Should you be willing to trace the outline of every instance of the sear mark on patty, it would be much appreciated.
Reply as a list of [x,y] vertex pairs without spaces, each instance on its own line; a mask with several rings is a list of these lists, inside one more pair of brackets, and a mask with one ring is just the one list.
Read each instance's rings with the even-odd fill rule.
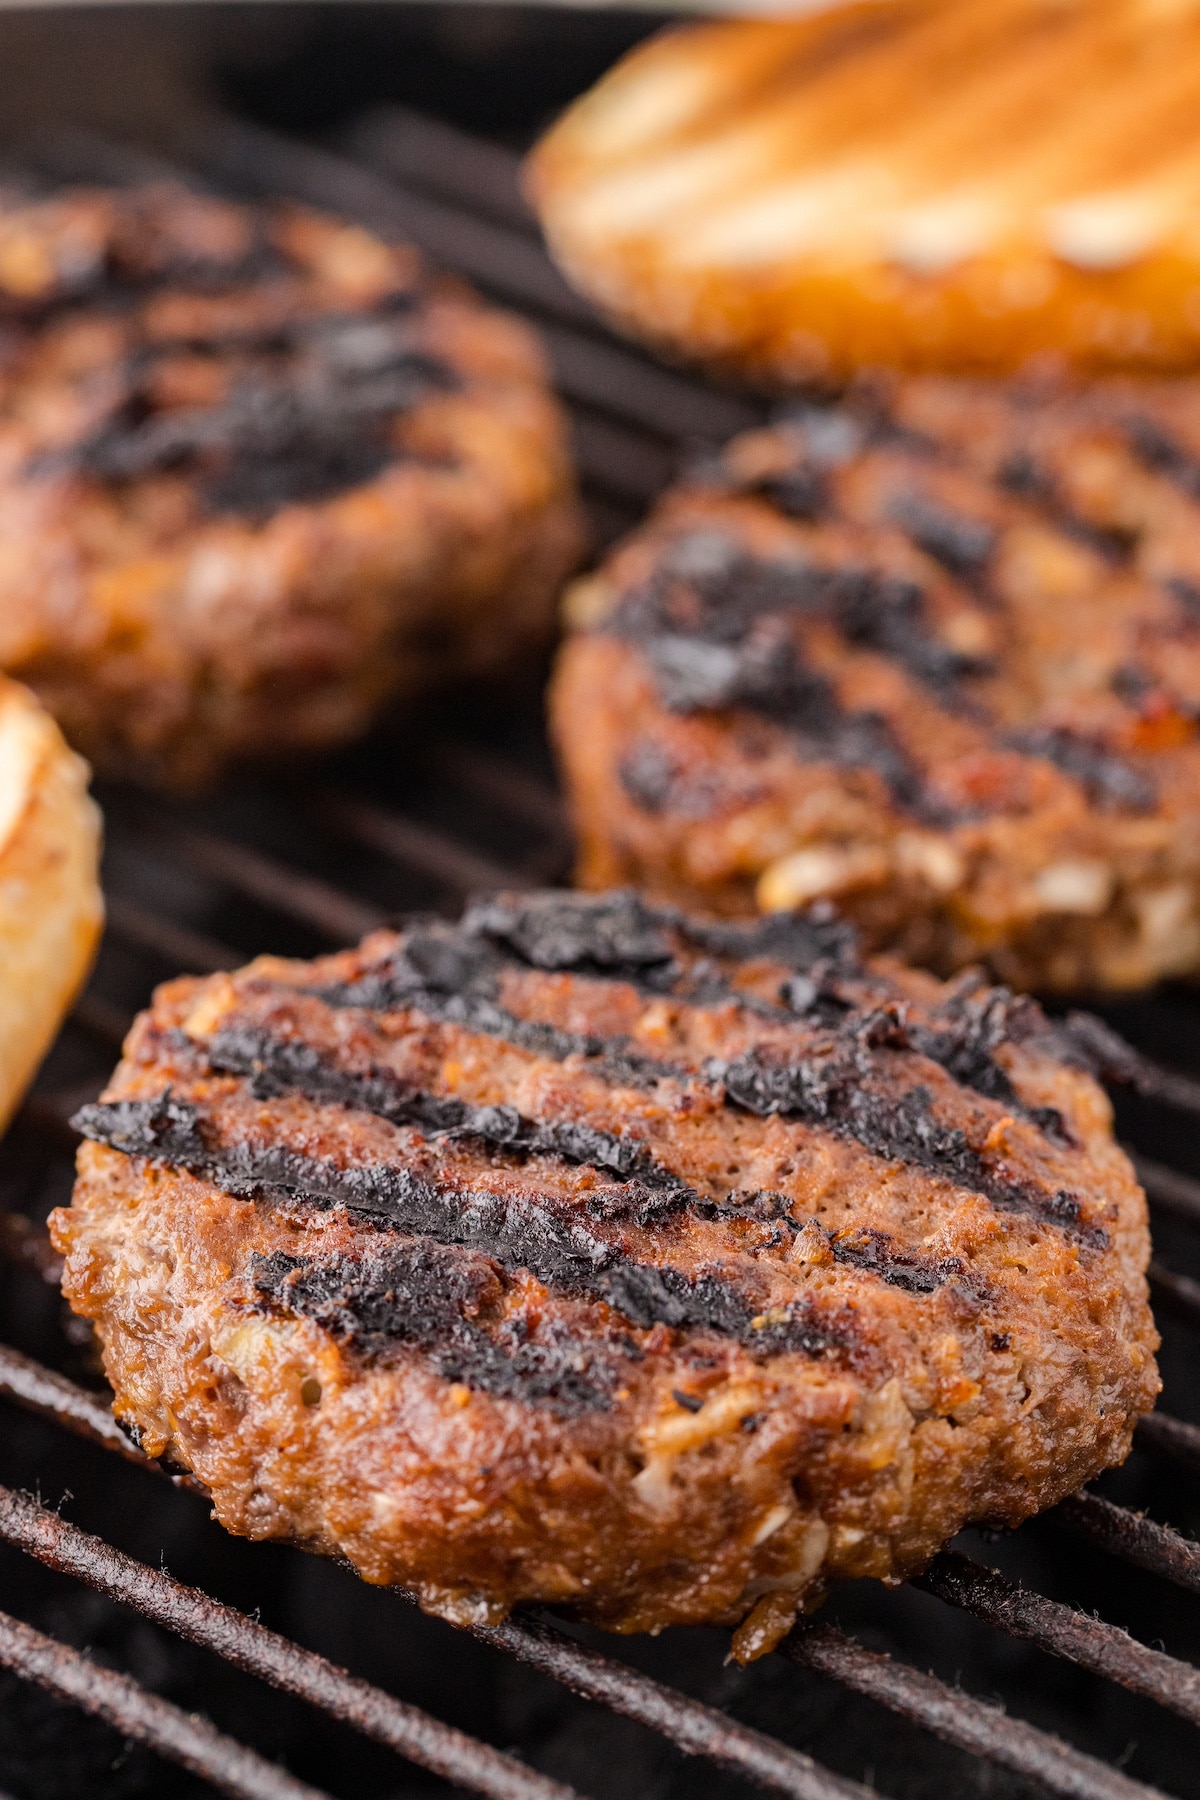
[[802,756],[875,771],[900,805],[930,822],[949,822],[946,804],[930,793],[886,721],[876,712],[844,709],[830,680],[802,661],[791,624],[797,612],[831,617],[850,643],[887,652],[945,700],[957,701],[962,678],[983,672],[983,665],[935,639],[926,627],[923,592],[913,583],[866,568],[827,567],[799,560],[770,562],[748,555],[721,532],[696,532],[680,540],[647,580],[623,597],[607,628],[642,649],[666,707],[681,712],[742,706],[759,713],[788,731]]
[[581,1122],[529,1120],[510,1105],[475,1106],[456,1097],[440,1097],[411,1088],[387,1068],[376,1066],[368,1072],[346,1071],[301,1038],[282,1038],[260,1027],[238,1024],[221,1028],[205,1043],[206,1054],[213,1069],[250,1077],[251,1092],[266,1099],[290,1088],[318,1101],[332,1101],[356,1107],[400,1125],[415,1125],[428,1137],[471,1138],[518,1155],[553,1155],[573,1164],[585,1164],[653,1191],[657,1202],[639,1210],[639,1222],[700,1198],[678,1175],[656,1163],[645,1143],[633,1136],[610,1132]]
[[1108,1241],[1103,1229],[1084,1224],[1081,1199],[1064,1189],[1049,1191],[1037,1184],[1005,1178],[971,1145],[961,1127],[945,1125],[936,1118],[931,1091],[921,1084],[901,1091],[881,1082],[870,1056],[870,1038],[876,1030],[889,1035],[898,1028],[894,1014],[883,1011],[832,1036],[821,1052],[786,1063],[759,1049],[732,1060],[712,1059],[706,1068],[713,1077],[722,1081],[729,1101],[759,1116],[779,1115],[796,1118],[851,1139],[879,1158],[917,1167],[980,1195],[1001,1210],[1023,1214],[1078,1234],[1083,1242],[1095,1248]]
[[1009,735],[1009,744],[1024,755],[1045,759],[1082,786],[1091,802],[1103,811],[1150,811],[1156,806],[1157,794],[1149,777],[1096,741],[1063,727],[1045,727]]
[[[910,1048],[936,1062],[960,1083],[1033,1121],[1051,1141],[1070,1148],[1071,1140],[1058,1110],[1025,1106],[994,1054],[1006,1040],[1047,1029],[1037,1004],[967,976],[927,1021],[897,1017],[873,1045],[864,1045],[861,1032],[868,1013],[843,985],[863,974],[856,931],[827,903],[746,922],[689,920],[625,892],[596,898],[550,892],[536,897],[502,896],[478,905],[458,928],[445,925],[410,932],[389,964],[350,987],[319,992],[328,1003],[388,1010],[410,1005],[444,1022],[457,1023],[561,1061],[573,1053],[586,1056],[593,1071],[614,1085],[645,1089],[660,1080],[685,1078],[690,1071],[632,1050],[622,1039],[584,1038],[516,1018],[493,1003],[502,958],[475,934],[484,933],[519,959],[519,944],[536,942],[544,960],[554,949],[556,971],[588,974],[621,943],[627,958],[605,972],[656,992],[681,992],[692,1001],[733,1002],[773,1018],[787,1013],[855,1034],[858,1049]],[[779,1007],[772,1007],[711,976],[702,991],[688,991],[667,934],[673,929],[685,943],[714,956],[742,962],[764,959],[795,971],[782,985]],[[640,973],[628,956],[631,942],[641,945]]]
[[865,1272],[876,1273],[888,1284],[916,1294],[928,1294],[950,1283],[970,1304],[977,1305],[994,1298],[991,1287],[959,1257],[930,1258],[899,1244],[888,1233],[863,1227],[835,1234],[829,1240],[830,1251],[835,1261]]
[[995,550],[998,533],[985,522],[969,517],[914,492],[899,498],[892,507],[892,516],[917,546],[956,575],[976,579],[983,573]]
[[[447,363],[415,350],[396,351],[390,363],[375,370],[344,365],[323,346],[307,368],[287,357],[263,359],[263,366],[236,379],[222,403],[214,407],[153,411],[145,396],[145,377],[132,381],[125,403],[89,437],[32,467],[32,474],[69,469],[105,482],[125,482],[172,469],[196,474],[210,511],[256,511],[290,500],[312,499],[369,480],[398,455],[388,436],[392,422],[431,392],[457,387],[457,378]],[[345,326],[346,335],[371,329],[370,320]]]
[[636,1350],[631,1341],[582,1335],[559,1316],[544,1321],[534,1339],[520,1316],[486,1329],[471,1315],[501,1290],[495,1270],[485,1258],[424,1240],[393,1244],[358,1259],[346,1255],[317,1259],[278,1253],[251,1256],[249,1275],[256,1294],[271,1308],[313,1321],[368,1362],[382,1360],[398,1347],[411,1346],[426,1355],[442,1378],[500,1397],[542,1406],[561,1418],[611,1408],[613,1393]]
[[[237,1197],[275,1204],[297,1203],[323,1209],[339,1205],[378,1224],[481,1253],[508,1271],[527,1269],[555,1292],[605,1301],[637,1324],[683,1326],[733,1337],[753,1352],[771,1356],[789,1348],[815,1355],[835,1347],[835,1337],[826,1332],[817,1348],[808,1308],[794,1338],[766,1332],[762,1303],[732,1276],[714,1273],[694,1277],[673,1268],[636,1262],[597,1229],[597,1218],[564,1220],[547,1194],[505,1195],[427,1180],[389,1164],[343,1168],[277,1144],[259,1151],[243,1143],[230,1147],[212,1143],[201,1109],[166,1092],[154,1100],[98,1102],[82,1109],[72,1123],[82,1135],[126,1154],[187,1169]],[[628,1218],[636,1211],[636,1197],[619,1192],[594,1196],[608,1219]],[[853,1355],[857,1346],[848,1325],[837,1333],[836,1346]]]

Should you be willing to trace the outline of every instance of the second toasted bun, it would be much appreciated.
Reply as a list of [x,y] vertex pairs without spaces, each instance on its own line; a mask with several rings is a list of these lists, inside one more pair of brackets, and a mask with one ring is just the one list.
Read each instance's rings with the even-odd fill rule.
[[101,817],[87,790],[88,766],[68,749],[56,725],[26,688],[0,677],[0,995],[0,1130],[6,1125],[90,966],[104,915],[97,873]]
[[916,369],[1011,370],[1041,355],[1081,369],[1194,366],[1200,346],[1200,6],[1193,0],[855,0],[801,20],[733,21],[674,31],[635,51],[567,113],[534,153],[528,180],[552,249],[570,279],[632,330],[685,354],[774,379],[797,380],[882,363]]

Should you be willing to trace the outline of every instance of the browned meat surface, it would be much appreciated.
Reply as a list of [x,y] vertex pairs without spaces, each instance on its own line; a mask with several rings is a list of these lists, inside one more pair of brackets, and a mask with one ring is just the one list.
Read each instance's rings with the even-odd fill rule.
[[548,640],[554,594],[578,555],[579,525],[561,416],[548,391],[540,351],[527,330],[454,285],[432,283],[411,248],[386,246],[351,224],[282,206],[252,211],[168,188],[75,191],[37,202],[0,195],[0,668],[32,685],[98,769],[176,785],[208,781],[236,760],[319,749],[363,731],[384,704],[452,674],[485,674]]
[[78,1119],[85,1136],[73,1205],[53,1217],[71,1305],[96,1323],[119,1415],[147,1450],[195,1471],[228,1529],[348,1556],[368,1580],[414,1587],[426,1608],[458,1621],[495,1620],[520,1601],[547,1600],[622,1632],[696,1621],[739,1621],[738,1654],[759,1655],[838,1577],[903,1578],[969,1520],[1015,1523],[1126,1456],[1134,1422],[1157,1394],[1145,1207],[1082,1049],[1030,1004],[969,974],[949,987],[891,961],[861,962],[848,929],[822,910],[747,926],[692,923],[625,894],[510,896],[475,906],[458,927],[426,922],[311,964],[263,957],[236,975],[170,983],[136,1026],[107,1095]]
[[873,943],[945,973],[983,957],[1012,984],[1037,989],[1131,988],[1200,966],[1200,383],[1108,383],[1066,391],[928,379],[793,413],[776,427],[741,437],[675,492],[569,604],[576,633],[563,652],[552,696],[553,723],[581,840],[580,880],[591,888],[631,881],[668,900],[722,914],[779,909],[833,896]]

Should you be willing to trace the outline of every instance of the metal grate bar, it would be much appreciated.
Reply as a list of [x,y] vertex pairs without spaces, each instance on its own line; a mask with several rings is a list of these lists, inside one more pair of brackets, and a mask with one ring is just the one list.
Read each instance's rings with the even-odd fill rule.
[[363,1681],[220,1602],[134,1560],[25,1497],[0,1486],[0,1538],[61,1573],[69,1574],[176,1634],[211,1651],[240,1669],[294,1694],[444,1779],[494,1800],[579,1800],[573,1789],[527,1768],[516,1760]]
[[462,203],[532,237],[537,237],[536,219],[521,193],[519,155],[446,123],[401,107],[381,107],[366,114],[351,130],[346,139],[346,149],[356,160],[377,164],[392,177],[442,199]]
[[1044,1732],[931,1676],[865,1648],[835,1628],[802,1626],[781,1645],[781,1653],[795,1664],[845,1685],[960,1749],[979,1756],[1069,1800],[1158,1800],[1159,1792]]
[[385,857],[430,877],[447,889],[460,895],[482,890],[535,886],[532,876],[494,861],[461,844],[457,839],[355,795],[325,791],[314,797],[318,816],[351,839]]
[[1138,1449],[1168,1457],[1194,1474],[1200,1474],[1200,1428],[1165,1414],[1156,1412],[1140,1420],[1135,1432],[1135,1445]]
[[157,824],[143,826],[143,834],[158,847],[205,876],[227,886],[247,898],[311,928],[338,943],[353,942],[388,922],[388,914],[317,878],[311,877],[240,843],[208,833]]
[[1031,1642],[1043,1651],[1072,1662],[1172,1710],[1194,1724],[1200,1724],[1200,1670],[1135,1641],[1121,1629],[1021,1587],[959,1553],[946,1550],[935,1557],[928,1570],[914,1584],[1016,1638]]
[[466,742],[443,739],[432,752],[432,761],[448,778],[471,791],[485,803],[510,814],[530,826],[566,842],[570,834],[567,812],[561,797],[551,786],[528,775],[525,771]]
[[1160,1163],[1143,1157],[1126,1147],[1136,1173],[1150,1200],[1164,1212],[1187,1222],[1200,1225],[1200,1182]]
[[[866,1650],[830,1628],[805,1628],[786,1642],[784,1654],[871,1697],[959,1747],[987,1757],[1066,1796],[1096,1795],[1098,1800],[1144,1800],[1152,1791],[1019,1720],[1014,1720],[927,1675]],[[474,1636],[510,1653],[578,1693],[662,1733],[687,1753],[702,1755],[777,1791],[841,1800],[854,1784],[822,1789],[811,1786],[814,1780],[840,1781],[795,1752],[577,1642],[543,1620],[510,1620],[500,1627],[477,1627]],[[102,1398],[0,1346],[0,1393],[149,1469],[165,1475],[167,1471],[126,1439]],[[1122,1526],[1136,1517],[1113,1507]],[[1178,1426],[1180,1421],[1156,1419],[1147,1422]]]
[[282,1769],[223,1734],[201,1717],[188,1713],[140,1687],[133,1679],[107,1668],[75,1650],[0,1612],[0,1664],[83,1710],[101,1718],[125,1734],[202,1777],[236,1800],[331,1800],[327,1794],[292,1777]]
[[141,1466],[159,1467],[128,1439],[115,1419],[110,1402],[104,1395],[93,1393],[5,1345],[0,1344],[0,1396],[38,1415],[53,1419],[72,1432]]
[[90,992],[82,995],[76,1002],[70,1015],[71,1021],[110,1050],[119,1050],[133,1022],[133,1015]]
[[[477,1627],[472,1634],[482,1641],[508,1652],[580,1694],[656,1730],[688,1754],[706,1757],[765,1787],[801,1800],[867,1800],[867,1790],[826,1772],[806,1756],[577,1642],[544,1621],[513,1620],[497,1627]],[[54,1418],[76,1433],[154,1472],[169,1474],[164,1465],[147,1456],[125,1437],[103,1399],[0,1345],[0,1394],[43,1416]],[[0,1490],[0,1538],[10,1532],[9,1504],[32,1505]],[[87,1539],[99,1555],[120,1556],[98,1539]],[[148,1611],[129,1591],[115,1596]],[[54,1513],[45,1515],[55,1526],[72,1533]],[[188,1477],[175,1477],[176,1483],[193,1486]],[[68,1571],[92,1581],[77,1567]]]
[[1093,1494],[1082,1492],[1061,1503],[1049,1516],[1101,1548],[1193,1592],[1200,1593],[1200,1544],[1165,1526]]
[[207,936],[147,912],[117,895],[106,894],[106,931],[135,948],[147,950],[171,964],[175,969],[207,974],[234,968],[244,959],[239,952]]
[[832,1774],[804,1755],[704,1704],[691,1699],[621,1663],[585,1647],[544,1620],[511,1619],[498,1627],[476,1627],[471,1635],[508,1652],[583,1696],[653,1729],[690,1755],[701,1755],[769,1790],[806,1800],[869,1800],[869,1791],[860,1784]]
[[1173,1272],[1156,1259],[1152,1259],[1148,1272],[1150,1289],[1155,1305],[1170,1311],[1191,1325],[1200,1328],[1200,1282]]

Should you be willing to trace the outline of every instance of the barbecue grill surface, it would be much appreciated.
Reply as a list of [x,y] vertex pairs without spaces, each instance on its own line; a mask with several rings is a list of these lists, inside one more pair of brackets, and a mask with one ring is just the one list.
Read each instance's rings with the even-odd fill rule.
[[[63,1313],[41,1221],[70,1195],[73,1147],[65,1119],[104,1082],[129,1019],[159,979],[241,963],[262,949],[308,957],[413,907],[455,912],[470,889],[564,879],[570,856],[541,729],[539,670],[503,693],[462,693],[293,780],[251,782],[205,802],[167,807],[131,791],[106,791],[110,928],[96,973],[0,1156],[0,1483],[37,1494],[62,1517],[0,1497],[0,1609],[137,1682],[144,1698],[49,1654],[0,1615],[0,1659],[108,1706],[120,1729],[86,1717],[24,1679],[0,1672],[0,1788],[23,1800],[193,1795],[212,1788],[144,1747],[174,1732],[177,1752],[242,1794],[299,1794],[264,1766],[239,1764],[229,1737],[285,1764],[297,1782],[358,1800],[449,1791],[428,1767],[451,1771],[468,1790],[551,1799],[550,1777],[598,1800],[679,1800],[771,1791],[831,1800],[864,1781],[893,1796],[1065,1793],[1134,1800],[1148,1781],[1181,1796],[1199,1795],[1200,1548],[1091,1501],[993,1542],[974,1536],[957,1548],[1005,1573],[1025,1594],[996,1590],[951,1556],[937,1561],[927,1591],[862,1585],[841,1592],[795,1649],[744,1671],[725,1666],[725,1635],[701,1630],[615,1642],[573,1629],[565,1640],[521,1619],[483,1641],[445,1627],[333,1565],[288,1549],[235,1542],[209,1521],[204,1499],[145,1470],[110,1421],[90,1342]],[[401,232],[546,328],[560,388],[571,407],[597,542],[628,527],[685,456],[761,416],[754,398],[710,390],[615,343],[549,269],[517,197],[510,155],[394,111],[354,120],[334,151],[305,149],[227,118],[211,121],[186,151],[192,171],[226,189],[284,189]],[[1200,1424],[1200,1244],[1199,1170],[1200,999],[1176,989],[1108,1009],[1109,1020],[1177,1078],[1135,1064],[1117,1100],[1123,1137],[1153,1163],[1166,1413]],[[1103,1492],[1187,1534],[1200,1528],[1200,1436],[1159,1424]],[[355,1689],[256,1630],[255,1618],[433,1717],[426,1720]],[[141,156],[92,141],[85,158],[106,176],[144,172]],[[1013,1715],[1103,1761],[1090,1764],[969,1699],[1001,1699]],[[167,1586],[161,1567],[244,1614],[238,1621]],[[161,1705],[205,1713],[226,1737],[208,1739]],[[74,1532],[78,1525],[136,1559],[140,1572]],[[283,1693],[244,1669],[272,1670],[293,1689]],[[444,1720],[482,1740],[472,1745],[436,1728]],[[1132,1632],[1133,1643],[1091,1619],[1092,1612]],[[521,1758],[529,1778],[486,1745]],[[1108,1533],[1120,1557],[1088,1540]],[[934,1670],[944,1687],[906,1670]]]

